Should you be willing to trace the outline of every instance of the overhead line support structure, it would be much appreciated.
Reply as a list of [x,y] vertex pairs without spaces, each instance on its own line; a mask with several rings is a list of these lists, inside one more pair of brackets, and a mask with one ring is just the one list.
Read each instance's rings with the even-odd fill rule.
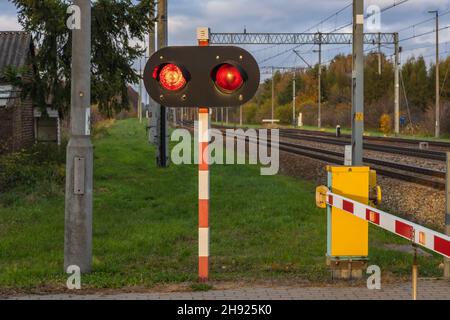
[[[321,33],[323,32],[310,33],[222,33],[209,32],[210,45],[321,45],[344,45],[353,43],[353,33]],[[400,88],[399,83],[399,57],[400,51],[398,33],[383,33],[376,32],[372,33],[363,33],[363,45],[394,45],[397,49],[395,53],[395,60],[396,62],[394,67],[395,77],[394,90],[395,88],[395,133],[399,134],[399,92]]]

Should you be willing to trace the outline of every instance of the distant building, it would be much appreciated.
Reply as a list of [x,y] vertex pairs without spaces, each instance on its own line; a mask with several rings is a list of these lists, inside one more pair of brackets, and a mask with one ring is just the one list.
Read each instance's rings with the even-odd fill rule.
[[[26,32],[0,32],[0,153],[5,152],[12,152],[31,145],[35,142],[35,132],[33,112],[33,105],[30,98],[22,99],[20,90],[14,87],[6,81],[2,74],[5,67],[11,66],[20,68],[31,65],[31,58],[34,53],[32,38],[30,34]],[[31,78],[33,74],[19,74],[23,79]]]
[[132,86],[128,86],[127,90],[130,107],[130,108],[132,112],[137,114],[138,110],[139,100],[139,94]]

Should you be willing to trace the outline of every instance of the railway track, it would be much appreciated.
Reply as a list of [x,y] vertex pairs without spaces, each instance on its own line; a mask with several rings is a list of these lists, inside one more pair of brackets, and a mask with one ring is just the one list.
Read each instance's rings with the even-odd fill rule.
[[[364,136],[364,140],[369,141],[388,143],[396,143],[408,145],[413,145],[418,146],[419,142],[427,142],[430,147],[434,147],[443,148],[450,150],[450,142],[439,141],[425,140],[416,140],[404,138],[388,137]],[[335,137],[335,134],[330,132],[317,131],[300,129],[279,129],[287,132],[300,133],[306,135],[320,136],[331,137]],[[342,139],[350,140],[351,136],[348,134],[341,134]]]
[[[383,142],[386,144],[363,142],[363,149],[374,151],[393,154],[407,155],[413,157],[431,160],[446,161],[446,153],[441,151],[433,150],[427,150],[416,148],[397,146],[399,145],[389,145],[389,143],[402,143],[408,145],[414,145],[418,146],[419,141],[401,138],[390,138],[365,136],[364,140]],[[350,135],[344,135],[340,138],[335,137],[333,133],[318,131],[313,131],[297,129],[284,129],[280,128],[280,137],[283,137],[296,140],[296,139],[339,146],[344,146],[350,144]],[[450,149],[450,143],[442,142],[427,141],[430,146]],[[225,129],[231,127],[215,126],[217,128]],[[243,128],[244,130],[249,128]]]
[[[418,184],[434,188],[440,190],[445,190],[445,172],[437,170],[419,167],[371,158],[364,157],[363,162],[373,168],[380,175],[404,181]],[[340,152],[306,146],[290,142],[280,140],[278,144],[279,150],[292,154],[304,156],[326,162],[326,163],[343,165],[344,159],[344,154]],[[247,141],[251,143],[257,143],[256,139],[250,139],[247,137]],[[185,124],[185,127],[192,130],[192,124]],[[287,137],[287,136],[280,131],[280,137]],[[223,132],[224,128],[216,127]],[[398,152],[402,154],[407,154],[404,152]],[[425,153],[421,155],[425,157]],[[269,138],[269,143],[272,143]],[[342,141],[339,142],[346,144]]]
[[[446,155],[444,152],[432,150],[426,150],[402,147],[398,146],[377,144],[364,142],[362,147],[366,150],[395,154],[408,155],[408,156],[426,159],[444,161],[446,160]],[[284,130],[280,130],[280,136],[286,138],[303,140],[322,143],[334,145],[343,146],[347,145],[351,142],[348,140],[343,140],[336,138],[309,135],[309,134],[296,133],[286,132]]]

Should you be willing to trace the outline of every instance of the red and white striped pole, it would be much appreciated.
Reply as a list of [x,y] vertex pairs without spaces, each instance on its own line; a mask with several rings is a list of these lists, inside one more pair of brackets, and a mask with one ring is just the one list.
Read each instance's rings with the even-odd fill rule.
[[[199,212],[199,246],[198,269],[198,273],[199,281],[202,282],[208,281],[209,275],[209,203],[210,187],[209,164],[208,149],[209,139],[210,117],[209,110],[208,108],[200,107],[198,111],[198,141],[199,145],[198,149],[199,155],[198,157],[199,161],[199,200],[198,204]],[[197,35],[199,46],[209,46],[209,28],[199,28],[197,31]]]

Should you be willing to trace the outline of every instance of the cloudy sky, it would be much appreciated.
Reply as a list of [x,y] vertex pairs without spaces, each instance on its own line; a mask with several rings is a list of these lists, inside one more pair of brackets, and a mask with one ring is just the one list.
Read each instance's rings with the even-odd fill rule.
[[[213,32],[241,32],[246,28],[247,32],[302,32],[309,29],[313,32],[319,31],[326,32],[351,22],[351,6],[337,14],[333,14],[350,4],[352,0],[187,0],[169,0],[169,41],[171,45],[195,45],[195,34],[197,26],[209,26]],[[399,4],[403,0],[365,0],[365,6],[376,5],[383,9],[396,3],[400,5],[381,13],[381,32],[400,32],[400,40],[434,30],[434,22],[428,11],[438,9],[443,14],[440,18],[440,27],[450,26],[450,0],[409,0],[405,3]],[[281,46],[248,46],[262,66],[298,66],[304,64],[294,52],[290,50],[293,46]],[[402,56],[403,62],[408,56],[422,54],[431,62],[434,58],[434,33],[401,42],[404,52]],[[0,30],[19,30],[20,26],[17,21],[15,7],[7,0],[0,0]],[[328,61],[338,53],[350,53],[350,46],[325,46],[324,51],[324,62]],[[314,46],[300,46],[299,50],[306,61],[312,64],[317,63],[317,53],[313,52]],[[443,56],[448,56],[450,49],[450,28],[441,31],[441,52]],[[387,46],[382,49],[388,55],[392,55],[393,47]],[[323,23],[317,23],[331,15],[331,18]],[[339,32],[350,32],[351,28],[344,28]],[[412,26],[428,19],[431,20],[420,24]]]

